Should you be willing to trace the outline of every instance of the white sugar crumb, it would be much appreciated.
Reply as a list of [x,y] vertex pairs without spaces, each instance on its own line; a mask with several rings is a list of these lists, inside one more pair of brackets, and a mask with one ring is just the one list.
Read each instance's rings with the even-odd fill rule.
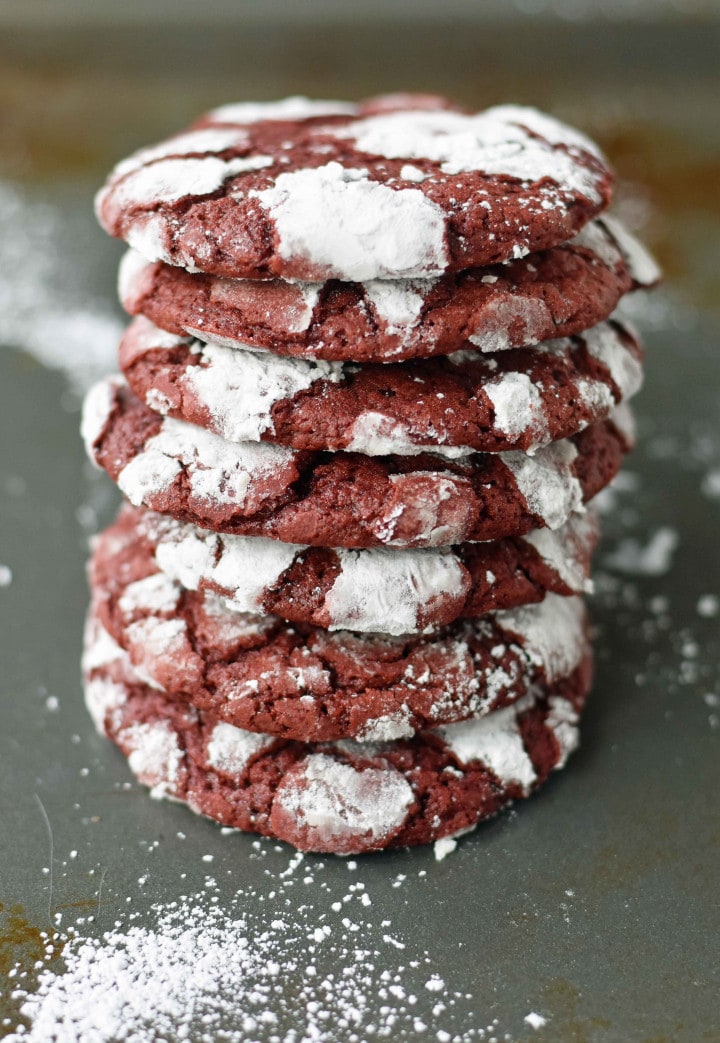
[[535,1012],[531,1012],[525,1016],[524,1020],[529,1026],[535,1030],[538,1030],[547,1024],[547,1019],[541,1015]]
[[644,547],[637,539],[629,537],[622,540],[614,551],[606,555],[603,560],[604,565],[613,570],[632,575],[652,577],[664,576],[672,568],[673,555],[679,544],[679,534],[674,528],[662,527],[653,534],[648,543]]
[[10,567],[0,563],[0,588],[10,587],[13,577],[12,571]]
[[451,837],[445,837],[435,841],[433,848],[434,856],[436,861],[441,861],[456,850],[458,841]]
[[717,595],[711,594],[707,594],[701,596],[698,600],[696,608],[698,615],[704,618],[712,618],[718,615],[720,611],[720,599]]

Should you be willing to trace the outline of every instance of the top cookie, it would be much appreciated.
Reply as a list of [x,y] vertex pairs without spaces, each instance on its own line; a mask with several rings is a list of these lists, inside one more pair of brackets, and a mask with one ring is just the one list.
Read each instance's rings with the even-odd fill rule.
[[350,105],[293,99],[267,105],[226,106],[203,117],[190,130],[135,154],[117,166],[96,200],[99,221],[110,234],[124,239],[146,258],[231,278],[339,279],[352,281],[428,277],[515,258],[566,241],[610,203],[613,176],[597,147],[582,134],[532,108],[504,105],[471,115],[457,110],[444,100],[422,96],[397,96]]

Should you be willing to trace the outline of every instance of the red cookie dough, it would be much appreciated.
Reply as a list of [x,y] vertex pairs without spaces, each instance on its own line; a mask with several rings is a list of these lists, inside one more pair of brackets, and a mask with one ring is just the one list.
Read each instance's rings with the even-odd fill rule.
[[549,593],[541,604],[494,613],[473,621],[460,621],[431,634],[395,636],[340,631],[333,633],[310,625],[286,623],[276,617],[233,612],[214,594],[186,590],[159,570],[148,541],[137,541],[120,523],[96,539],[91,562],[90,583],[96,611],[105,628],[127,652],[140,677],[170,698],[186,701],[228,723],[252,731],[309,741],[349,738],[386,740],[407,736],[422,728],[477,717],[529,695],[536,685],[550,685],[572,674],[589,654],[583,600]]
[[355,451],[371,455],[415,455],[424,451],[455,457],[474,451],[533,450],[571,435],[608,416],[617,404],[632,397],[642,385],[642,350],[634,331],[621,322],[603,323],[579,335],[538,345],[534,349],[509,351],[486,357],[475,351],[406,364],[375,364],[331,363],[278,357],[274,354],[208,344],[167,333],[140,317],[127,330],[120,345],[120,366],[137,396],[156,412],[197,424],[232,442],[268,441],[298,449]]
[[413,739],[379,743],[345,742],[311,745],[238,729],[188,705],[169,701],[142,682],[124,654],[92,616],[87,629],[84,665],[86,703],[98,729],[120,747],[138,781],[151,788],[152,795],[177,800],[224,825],[284,840],[303,851],[349,854],[426,843],[468,830],[534,790],[556,769],[561,768],[578,743],[578,718],[590,686],[591,662],[589,657],[566,679],[536,691],[518,703],[477,720],[424,732]]
[[598,523],[591,512],[575,516],[558,532],[545,529],[491,543],[465,543],[452,548],[413,550],[391,549],[352,550],[305,547],[268,539],[218,534],[162,515],[125,505],[105,538],[113,541],[113,566],[123,570],[123,554],[136,554],[138,546],[153,557],[159,569],[187,589],[209,591],[222,597],[229,608],[239,612],[272,614],[292,622],[307,623],[333,630],[345,629],[400,635],[441,627],[459,618],[475,618],[486,613],[541,601],[548,592],[569,596],[591,591],[590,560],[598,538]]
[[119,288],[122,304],[132,315],[143,314],[162,329],[230,346],[258,346],[284,356],[341,361],[390,361],[449,354],[461,348],[495,352],[581,332],[608,318],[624,293],[656,282],[660,272],[644,248],[615,220],[606,216],[589,224],[572,240],[547,251],[484,269],[474,269],[433,279],[345,283],[335,280],[322,283],[291,283],[281,280],[235,280],[186,271],[172,265],[149,261],[131,250],[121,264]]
[[571,439],[553,443],[531,456],[522,453],[476,454],[457,460],[445,460],[430,453],[412,457],[298,451],[267,443],[230,443],[200,427],[157,414],[141,403],[117,377],[97,384],[85,399],[82,430],[90,459],[108,472],[131,502],[214,531],[268,537],[286,542],[325,547],[435,547],[480,540],[495,540],[545,526],[556,530],[613,478],[632,443],[631,422],[625,406],[619,406],[608,420],[593,425]]
[[351,281],[424,277],[500,262],[565,242],[610,203],[613,175],[598,148],[585,136],[535,109],[507,105],[468,115],[434,99],[407,97],[386,102],[381,98],[350,107],[340,103],[227,106],[203,117],[188,131],[126,159],[115,168],[95,202],[99,221],[110,234],[124,239],[147,259],[232,278],[337,279]]

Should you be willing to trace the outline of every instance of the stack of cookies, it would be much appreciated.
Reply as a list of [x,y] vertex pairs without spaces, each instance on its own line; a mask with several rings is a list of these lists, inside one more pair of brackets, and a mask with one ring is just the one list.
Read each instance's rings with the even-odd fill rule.
[[643,354],[635,332],[611,314],[625,293],[657,281],[656,265],[616,219],[602,215],[611,200],[612,175],[598,149],[579,133],[532,109],[504,106],[470,115],[438,97],[395,95],[354,105],[294,98],[279,103],[229,105],[207,114],[186,132],[119,163],[96,201],[101,225],[131,246],[121,265],[120,295],[133,319],[119,347],[121,374],[94,387],[86,401],[82,428],[90,457],[113,478],[128,500],[115,523],[95,540],[90,570],[92,597],[84,660],[87,703],[98,727],[120,747],[141,782],[226,825],[283,839],[303,850],[352,853],[450,838],[535,790],[573,751],[592,674],[584,603],[598,528],[589,502],[613,478],[633,440],[627,401],[641,386]]

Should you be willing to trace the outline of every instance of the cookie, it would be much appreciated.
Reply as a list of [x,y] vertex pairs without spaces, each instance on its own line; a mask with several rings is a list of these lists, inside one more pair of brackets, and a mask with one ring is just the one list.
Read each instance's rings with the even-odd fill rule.
[[130,250],[120,265],[119,292],[124,308],[133,315],[143,314],[162,329],[232,346],[264,347],[280,355],[334,361],[394,361],[448,354],[473,347],[488,353],[525,346],[549,339],[579,333],[608,318],[624,293],[656,282],[660,274],[650,255],[617,221],[606,216],[590,223],[573,239],[550,250],[499,265],[426,279],[345,283],[334,280],[321,283],[291,283],[281,280],[230,280],[148,260]]
[[313,745],[242,730],[184,704],[169,701],[143,683],[121,650],[91,616],[87,630],[84,666],[86,703],[98,729],[120,747],[134,775],[155,797],[177,800],[221,824],[286,841],[301,850],[349,855],[386,848],[420,844],[469,830],[519,798],[529,795],[565,762],[578,743],[578,719],[589,688],[591,668],[589,657],[569,678],[533,692],[522,701],[474,721],[450,725],[405,740],[377,743],[344,742]]
[[112,552],[113,567],[122,572],[125,553],[135,554],[139,546],[152,557],[160,570],[187,589],[215,592],[233,611],[272,614],[291,622],[308,623],[332,630],[344,629],[400,635],[443,627],[458,618],[475,618],[488,612],[542,601],[548,591],[566,596],[591,592],[590,559],[598,539],[598,526],[592,512],[575,516],[558,532],[542,529],[496,542],[462,544],[457,547],[411,551],[396,549],[349,550],[304,547],[261,538],[217,534],[174,519],[126,505],[106,537],[124,549]]
[[212,530],[323,547],[437,547],[471,541],[500,539],[544,527],[557,529],[613,478],[633,440],[628,408],[620,405],[608,420],[595,424],[571,439],[555,442],[531,456],[522,453],[476,454],[457,460],[444,460],[436,455],[372,457],[356,453],[328,453],[299,451],[267,443],[231,443],[199,427],[155,413],[138,400],[118,377],[96,384],[85,400],[82,431],[90,458],[113,478],[130,502]]
[[286,623],[276,617],[233,612],[214,593],[187,590],[159,570],[150,547],[116,525],[96,539],[90,569],[90,585],[98,617],[114,639],[127,651],[140,678],[172,699],[185,701],[237,727],[308,741],[348,738],[383,740],[411,735],[421,728],[483,715],[526,696],[536,684],[550,685],[576,671],[588,653],[588,641],[582,599],[549,594],[541,604],[493,613],[478,620],[460,621],[433,633],[396,636],[327,630],[309,625]]
[[535,109],[505,105],[473,115],[413,98],[384,104],[382,99],[329,112],[327,107],[291,118],[288,108],[220,110],[199,120],[190,130],[125,160],[115,169],[96,199],[97,218],[110,234],[123,239],[146,258],[225,277],[360,281],[425,277],[501,262],[565,242],[610,204],[613,177],[602,154],[587,137]]
[[616,405],[636,394],[642,383],[642,351],[635,332],[620,322],[603,323],[575,337],[545,342],[531,350],[506,351],[489,357],[472,350],[409,364],[356,364],[284,358],[271,353],[221,346],[168,334],[141,317],[128,328],[120,345],[120,366],[137,396],[158,413],[197,424],[232,442],[267,441],[304,450],[348,450],[374,455],[438,452],[455,458],[476,451],[532,450],[572,435],[608,415]]

